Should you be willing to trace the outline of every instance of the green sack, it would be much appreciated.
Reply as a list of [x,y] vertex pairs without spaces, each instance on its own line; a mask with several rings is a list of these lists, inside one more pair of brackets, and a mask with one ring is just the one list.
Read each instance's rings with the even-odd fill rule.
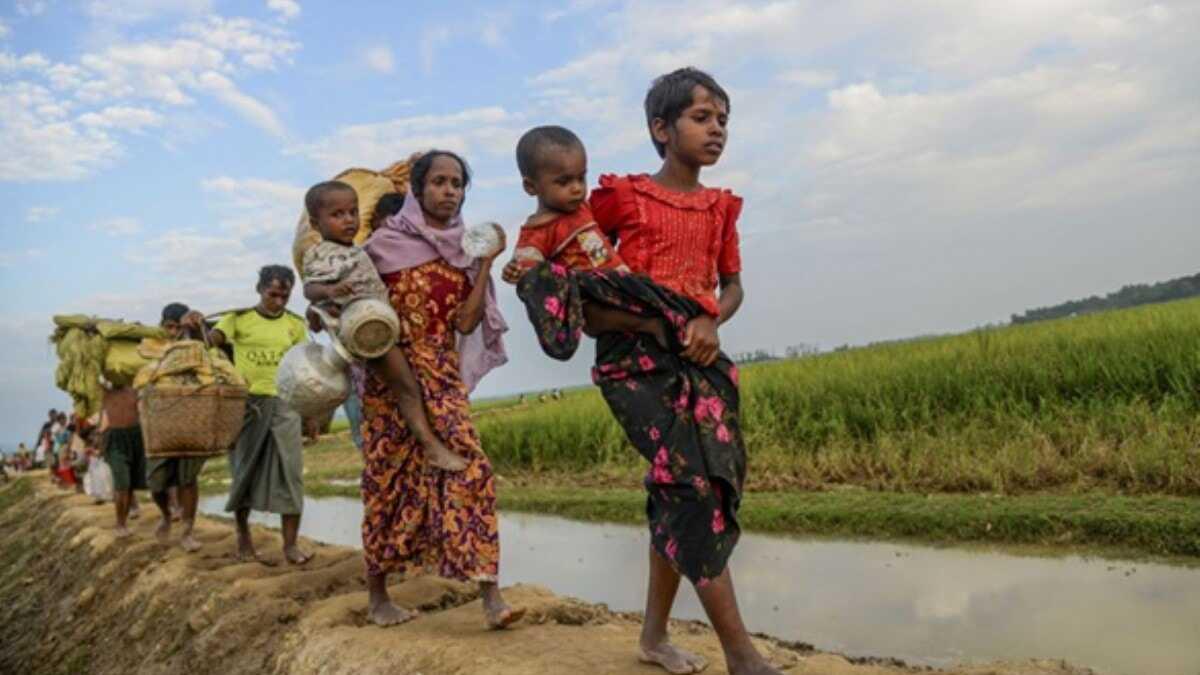
[[123,339],[137,341],[146,338],[162,338],[166,336],[165,331],[159,327],[153,326],[147,326],[139,323],[118,321],[101,320],[96,323],[96,328],[103,337],[109,340]]
[[151,361],[141,356],[138,351],[139,342],[132,340],[110,340],[104,362],[103,373],[106,379],[117,387],[123,387],[131,385],[139,370]]
[[85,329],[92,328],[96,322],[95,318],[90,316],[79,314],[71,315],[57,315],[52,318],[56,326],[63,328],[72,328]]

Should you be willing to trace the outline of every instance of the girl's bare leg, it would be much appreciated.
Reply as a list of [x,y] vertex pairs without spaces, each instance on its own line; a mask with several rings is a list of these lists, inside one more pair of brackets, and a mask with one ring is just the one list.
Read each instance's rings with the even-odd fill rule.
[[720,576],[696,590],[708,617],[720,639],[730,675],[780,675],[780,671],[771,666],[759,653],[752,642],[740,615],[730,571],[727,566]]
[[701,672],[709,664],[702,656],[680,649],[669,643],[668,624],[671,610],[680,582],[680,575],[651,545],[647,600],[643,626],[639,642],[639,658],[644,662],[656,664],[673,674],[682,675]]

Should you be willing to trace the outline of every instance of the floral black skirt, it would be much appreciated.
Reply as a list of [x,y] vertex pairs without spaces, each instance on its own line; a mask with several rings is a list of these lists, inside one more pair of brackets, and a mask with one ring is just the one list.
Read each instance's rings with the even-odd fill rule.
[[690,581],[701,586],[722,573],[741,533],[736,517],[746,473],[746,451],[739,424],[738,371],[723,353],[713,366],[703,368],[679,356],[686,323],[702,311],[698,304],[650,281],[645,277],[617,271],[574,272],[556,264],[544,263],[522,276],[517,293],[524,303],[544,352],[563,361],[577,350],[583,325],[582,303],[592,302],[640,315],[661,318],[669,328],[666,349],[647,334],[605,333],[598,338],[593,379],[633,446],[651,464],[644,481],[648,493],[647,512],[653,547]]

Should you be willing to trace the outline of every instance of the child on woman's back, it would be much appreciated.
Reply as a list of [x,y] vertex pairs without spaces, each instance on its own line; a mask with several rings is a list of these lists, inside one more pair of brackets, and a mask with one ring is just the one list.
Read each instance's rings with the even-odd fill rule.
[[[310,302],[328,307],[332,305],[340,311],[359,299],[376,298],[388,306],[388,292],[368,255],[353,242],[359,226],[357,194],[351,185],[338,181],[329,181],[312,186],[306,195],[305,201],[311,223],[321,234],[323,241],[305,252],[303,259],[304,295]],[[410,430],[425,449],[432,465],[446,470],[459,471],[467,466],[466,461],[451,452],[433,431],[427,416],[420,388],[402,351],[394,344],[384,356],[367,361],[367,366],[377,372],[388,384],[397,397],[401,414]]]

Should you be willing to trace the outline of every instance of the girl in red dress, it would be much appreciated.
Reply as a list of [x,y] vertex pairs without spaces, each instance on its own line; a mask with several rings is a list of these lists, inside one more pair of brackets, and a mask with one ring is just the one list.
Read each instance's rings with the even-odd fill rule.
[[[515,265],[505,270],[505,280],[516,282],[544,350],[556,358],[567,358],[577,344],[580,327],[598,336],[594,379],[633,446],[651,463],[645,481],[651,539],[649,587],[639,657],[675,673],[697,673],[707,665],[702,657],[672,646],[666,630],[681,575],[691,581],[721,641],[729,672],[736,675],[779,673],[756,650],[741,619],[727,562],[741,533],[737,518],[746,469],[746,453],[739,426],[738,374],[735,366],[720,350],[718,327],[734,315],[743,301],[737,226],[743,200],[726,190],[704,187],[699,181],[700,170],[717,162],[726,146],[729,96],[708,74],[688,67],[657,78],[646,97],[645,108],[651,139],[664,164],[655,175],[603,176],[591,197],[591,210],[600,229],[618,242],[618,251],[632,273],[609,270],[575,271],[547,262],[522,275]],[[631,314],[660,319],[668,330],[656,335],[614,325],[614,319]]]

